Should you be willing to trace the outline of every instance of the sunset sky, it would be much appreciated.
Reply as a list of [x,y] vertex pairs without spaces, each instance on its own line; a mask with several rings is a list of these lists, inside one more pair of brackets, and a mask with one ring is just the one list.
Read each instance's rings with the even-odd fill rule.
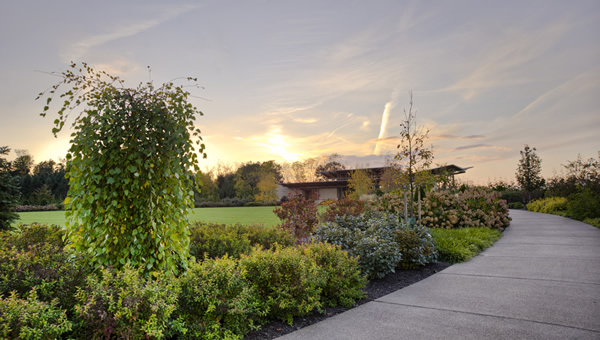
[[335,153],[345,156],[347,166],[378,166],[395,153],[404,109],[408,109],[411,90],[419,122],[430,129],[429,140],[434,145],[435,163],[472,167],[463,179],[484,183],[491,178],[512,180],[524,143],[536,148],[542,162],[543,175],[548,177],[579,154],[586,158],[598,157],[600,138],[600,1],[310,1],[3,1],[0,5],[0,145],[16,149],[28,149],[36,162],[64,157],[71,131],[65,130],[55,139],[51,132],[55,116],[39,117],[43,103],[33,99],[60,79],[48,73],[65,71],[71,61],[86,61],[94,67],[121,77],[131,87],[151,79],[156,85],[180,77],[197,77],[200,88],[191,88],[194,103],[205,115],[197,121],[206,142],[208,157],[200,166],[212,166],[218,162],[291,161]]

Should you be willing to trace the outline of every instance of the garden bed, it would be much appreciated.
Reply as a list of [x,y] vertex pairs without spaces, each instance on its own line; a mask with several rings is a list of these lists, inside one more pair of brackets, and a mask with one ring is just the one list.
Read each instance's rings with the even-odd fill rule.
[[353,307],[347,308],[341,306],[324,308],[325,313],[323,314],[316,312],[304,317],[295,317],[293,325],[278,321],[274,321],[261,327],[261,329],[251,332],[244,337],[244,340],[264,340],[273,339],[319,322],[358,306],[374,300],[398,290],[411,285],[449,267],[451,264],[443,262],[429,264],[422,268],[413,270],[398,270],[394,273],[390,273],[383,278],[371,280],[363,290],[368,296],[357,301]]

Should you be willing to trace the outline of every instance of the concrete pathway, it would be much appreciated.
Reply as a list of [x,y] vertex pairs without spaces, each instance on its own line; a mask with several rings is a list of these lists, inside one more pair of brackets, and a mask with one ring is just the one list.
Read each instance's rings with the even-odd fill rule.
[[329,340],[334,339],[600,339],[600,230],[584,223],[553,215],[511,210],[512,224],[496,244],[468,262],[454,265],[420,282],[321,322],[278,338],[284,340],[309,339]]

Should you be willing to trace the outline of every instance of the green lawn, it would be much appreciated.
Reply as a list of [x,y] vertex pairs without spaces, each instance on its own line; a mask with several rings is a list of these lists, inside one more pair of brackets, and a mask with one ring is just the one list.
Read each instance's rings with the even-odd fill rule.
[[[195,221],[216,222],[226,224],[233,224],[238,223],[246,225],[259,223],[269,227],[274,226],[280,222],[272,211],[276,207],[270,206],[265,207],[238,207],[216,208],[195,208],[190,215],[190,220]],[[19,213],[20,219],[15,224],[21,223],[26,224],[30,224],[35,222],[39,223],[64,225],[65,221],[64,211],[43,211],[41,212],[27,212]]]

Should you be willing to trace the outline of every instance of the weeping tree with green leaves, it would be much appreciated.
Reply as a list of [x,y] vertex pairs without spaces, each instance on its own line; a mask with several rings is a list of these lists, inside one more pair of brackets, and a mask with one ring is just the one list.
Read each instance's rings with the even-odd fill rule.
[[[50,104],[57,95],[61,102],[52,132],[56,137],[75,110],[71,146],[66,157],[70,189],[65,203],[68,207],[66,225],[68,238],[77,250],[87,252],[97,264],[119,268],[126,264],[142,267],[149,274],[164,271],[176,273],[186,267],[189,256],[188,212],[193,206],[194,191],[191,178],[192,171],[198,171],[198,155],[206,157],[199,129],[194,126],[195,117],[203,114],[187,100],[191,94],[181,85],[174,85],[172,81],[155,88],[152,82],[141,83],[135,88],[126,88],[122,80],[103,71],[96,71],[85,63],[80,65],[73,63],[68,70],[59,74],[62,80],[38,97],[47,97],[41,116],[45,116],[50,110]],[[196,82],[192,77],[186,80]]]

